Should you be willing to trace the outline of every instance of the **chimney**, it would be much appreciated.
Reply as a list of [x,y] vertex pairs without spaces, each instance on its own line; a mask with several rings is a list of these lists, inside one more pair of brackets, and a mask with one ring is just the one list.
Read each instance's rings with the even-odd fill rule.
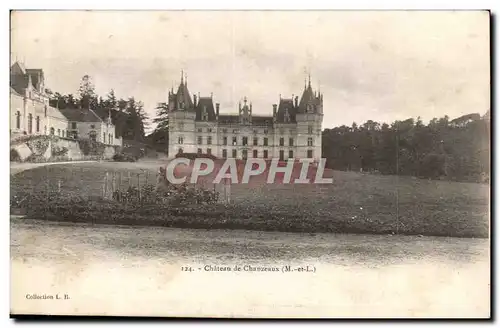
[[219,115],[219,112],[220,104],[218,103],[214,104],[216,105],[216,117],[220,116]]
[[298,107],[298,96],[296,96],[294,100],[295,102],[295,107]]
[[194,107],[198,106],[197,105],[197,95],[195,94],[193,94],[193,97]]
[[273,104],[273,117],[276,117],[277,111],[277,104]]

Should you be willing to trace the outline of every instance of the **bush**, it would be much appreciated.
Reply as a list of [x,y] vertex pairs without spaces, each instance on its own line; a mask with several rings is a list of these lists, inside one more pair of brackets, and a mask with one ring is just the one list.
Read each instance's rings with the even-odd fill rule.
[[217,157],[211,154],[207,154],[191,153],[179,153],[174,157],[179,158],[186,158],[190,160],[193,160],[197,158],[208,158],[213,160],[217,159]]
[[21,160],[19,153],[15,149],[11,149],[10,152],[10,161],[16,162],[20,162]]
[[62,157],[66,156],[68,152],[68,148],[64,147],[54,146],[53,144],[52,151],[52,156],[55,157]]
[[129,154],[126,154],[121,153],[113,155],[113,161],[120,162],[136,162],[137,160],[137,158]]

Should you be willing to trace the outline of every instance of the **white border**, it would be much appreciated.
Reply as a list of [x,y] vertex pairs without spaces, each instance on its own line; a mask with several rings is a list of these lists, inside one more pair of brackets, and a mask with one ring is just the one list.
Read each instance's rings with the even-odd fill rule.
[[[467,10],[492,9],[492,13],[499,14],[500,1],[496,0],[453,1],[433,0],[391,1],[350,0],[346,1],[305,0],[289,0],[280,2],[267,0],[227,1],[215,0],[209,1],[195,0],[171,1],[167,2],[150,0],[132,1],[107,1],[103,0],[77,1],[70,2],[66,0],[52,1],[18,1],[6,0],[1,3],[2,9],[0,19],[3,27],[0,39],[4,49],[9,49],[9,9],[62,9],[66,10],[85,9],[123,9],[127,10],[194,9],[209,9],[226,10],[233,9],[300,10],[325,9],[348,10],[434,10]],[[10,287],[9,274],[10,261],[9,250],[10,246],[9,211],[7,196],[2,203],[5,214],[1,229],[4,245],[1,250],[1,254],[3,261],[2,272],[3,290],[8,291]],[[2,83],[1,87],[4,104],[2,114],[4,118],[2,124],[8,125],[9,106],[8,85],[8,71],[9,55],[6,50],[1,53],[2,57]],[[0,299],[1,307],[4,311],[2,317],[2,325],[14,325],[14,321],[8,319],[10,297],[9,292],[3,292]],[[7,158],[0,162],[5,172],[1,177],[2,190],[10,190],[7,174],[9,167],[9,162]],[[2,138],[0,154],[7,157],[8,151],[8,126],[0,130],[6,136]],[[495,43],[495,50],[498,60],[498,48]],[[498,95],[498,83],[494,91]],[[345,325],[341,323],[333,323],[337,325]],[[93,324],[99,326],[105,323]],[[89,325],[81,323],[80,326]],[[491,233],[497,234],[497,230]],[[135,323],[130,325],[141,325]],[[498,26],[498,19],[495,25]],[[8,196],[8,192],[3,194]],[[52,323],[43,323],[47,325]]]

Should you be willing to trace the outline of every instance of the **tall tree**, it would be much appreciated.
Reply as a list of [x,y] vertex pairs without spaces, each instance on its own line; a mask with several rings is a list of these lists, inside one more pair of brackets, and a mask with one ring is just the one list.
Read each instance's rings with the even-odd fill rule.
[[82,78],[78,91],[80,99],[80,104],[82,108],[88,109],[92,107],[92,105],[96,105],[97,101],[97,97],[95,91],[95,87],[89,75],[84,75]]

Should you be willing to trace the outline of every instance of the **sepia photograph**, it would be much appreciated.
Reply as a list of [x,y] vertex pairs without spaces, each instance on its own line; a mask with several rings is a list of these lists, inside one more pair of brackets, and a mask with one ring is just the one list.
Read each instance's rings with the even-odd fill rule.
[[491,14],[488,10],[394,11],[276,10],[10,10],[10,116],[10,317],[30,315],[161,318],[314,319],[491,319],[490,203],[491,145]]

